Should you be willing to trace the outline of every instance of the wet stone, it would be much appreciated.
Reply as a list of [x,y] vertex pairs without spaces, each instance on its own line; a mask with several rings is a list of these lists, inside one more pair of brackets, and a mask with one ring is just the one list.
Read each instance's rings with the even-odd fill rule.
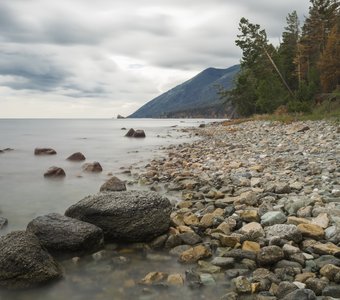
[[240,276],[234,279],[233,278],[233,282],[236,292],[239,293],[251,293],[252,290],[250,281],[245,277],[244,276]]
[[235,263],[235,259],[234,258],[226,257],[215,257],[211,262],[211,264],[224,268],[231,268],[233,267]]
[[261,265],[270,265],[274,264],[284,258],[284,254],[281,248],[277,246],[266,246],[268,247],[263,247],[257,255],[257,262]]
[[270,226],[272,225],[285,223],[287,219],[285,215],[280,211],[272,211],[265,213],[261,218],[261,224],[265,226]]

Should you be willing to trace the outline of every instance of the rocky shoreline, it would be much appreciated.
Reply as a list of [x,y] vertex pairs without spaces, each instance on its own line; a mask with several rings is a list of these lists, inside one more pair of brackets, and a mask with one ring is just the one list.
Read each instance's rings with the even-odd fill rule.
[[[1,238],[0,251],[0,286],[12,288],[29,287],[62,277],[63,269],[45,249],[52,253],[73,251],[71,262],[76,266],[86,252],[95,253],[90,256],[95,261],[106,261],[102,258],[110,256],[110,263],[121,269],[129,261],[127,253],[141,248],[147,260],[159,260],[157,267],[137,280],[127,280],[127,289],[140,285],[142,294],[148,299],[155,299],[160,295],[152,293],[166,287],[187,288],[197,291],[202,290],[201,298],[222,299],[257,299],[262,300],[287,299],[340,299],[340,169],[339,150],[340,131],[338,126],[324,121],[285,124],[274,122],[254,121],[237,124],[221,123],[211,124],[190,130],[191,134],[201,137],[197,142],[167,147],[167,157],[151,161],[142,169],[131,167],[129,171],[130,177],[127,181],[128,191],[124,191],[125,185],[115,178],[107,183],[99,194],[85,198],[69,208],[64,215],[52,214],[36,218],[29,224],[26,232],[15,232]],[[165,262],[175,258],[179,264],[173,266],[171,273],[164,272]],[[26,258],[33,253],[27,250],[28,246],[33,247],[40,254],[34,263]],[[140,186],[147,191],[131,191]],[[24,253],[26,257],[18,259],[16,255]],[[96,251],[103,247],[103,237],[106,244],[104,250]],[[14,286],[10,281],[15,277]],[[9,263],[8,256],[15,265]],[[120,252],[120,246],[126,249]]]
[[[184,275],[186,284],[197,286],[218,284],[220,275],[224,273],[224,280],[233,281],[233,290],[226,294],[222,299],[323,299],[340,298],[340,193],[339,126],[323,121],[285,124],[274,122],[254,121],[234,125],[216,124],[195,129],[195,134],[204,137],[195,143],[170,147],[167,158],[151,161],[142,172],[138,170],[135,181],[146,185],[153,190],[166,190],[166,194],[172,194],[179,199],[171,215],[171,227],[168,234],[160,237],[154,241],[153,247],[165,247],[182,263],[195,265]],[[157,273],[153,284],[166,279]]]

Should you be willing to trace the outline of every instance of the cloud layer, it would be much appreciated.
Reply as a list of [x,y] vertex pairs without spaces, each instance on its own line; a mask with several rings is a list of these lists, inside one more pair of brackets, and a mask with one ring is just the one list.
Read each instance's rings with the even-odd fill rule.
[[274,1],[264,0],[242,0],[237,2],[229,0],[165,0],[161,1],[151,0],[136,1],[130,0],[95,0],[60,0],[56,1],[36,0],[13,0],[0,2],[0,117],[111,117],[117,114],[128,115],[152,98],[203,70],[208,67],[217,67],[224,68],[239,62],[240,52],[234,44],[239,20],[243,16],[261,25],[266,29],[271,41],[278,43],[288,13],[296,9],[301,16],[307,13],[309,1],[281,0]]

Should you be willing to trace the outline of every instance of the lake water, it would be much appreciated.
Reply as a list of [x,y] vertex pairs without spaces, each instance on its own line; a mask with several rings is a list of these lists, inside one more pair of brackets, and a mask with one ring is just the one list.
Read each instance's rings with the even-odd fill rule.
[[[189,136],[177,129],[199,125],[208,120],[148,119],[63,120],[57,119],[1,119],[0,124],[0,149],[13,148],[14,150],[0,154],[0,216],[6,217],[9,221],[8,226],[0,231],[0,235],[19,229],[25,229],[28,222],[38,216],[53,212],[63,213],[68,207],[90,194],[98,193],[100,187],[109,177],[109,172],[123,178],[122,168],[127,168],[133,164],[142,165],[152,158],[161,155],[159,147],[193,140]],[[42,299],[46,300],[63,299],[137,299],[143,300],[164,298],[171,299],[178,297],[182,299],[209,299],[210,288],[205,289],[204,293],[184,287],[167,290],[146,290],[135,283],[151,271],[176,272],[182,270],[183,275],[187,267],[179,265],[176,260],[160,254],[145,254],[144,249],[137,248],[133,250],[122,247],[116,249],[114,245],[107,245],[109,257],[95,262],[91,256],[84,257],[76,267],[70,260],[61,262],[66,270],[65,279],[46,287],[22,292],[12,292],[0,291],[0,299]],[[99,161],[103,168],[103,172],[99,174],[82,173],[81,165],[84,163],[67,161],[66,158],[73,153],[80,151],[87,157],[86,162]],[[66,177],[61,180],[48,180],[43,177],[44,172],[51,166],[60,166],[66,171]],[[145,129],[147,137],[143,139],[126,138],[124,128]],[[35,147],[51,147],[57,151],[57,155],[47,156],[34,156]],[[131,261],[128,265],[118,267],[112,264],[112,258],[123,254]]]

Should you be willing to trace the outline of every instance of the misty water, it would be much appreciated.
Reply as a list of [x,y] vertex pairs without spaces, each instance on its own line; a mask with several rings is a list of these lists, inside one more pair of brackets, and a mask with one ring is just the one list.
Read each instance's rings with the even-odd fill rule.
[[[25,229],[28,222],[38,216],[53,212],[63,213],[68,207],[90,194],[98,193],[99,188],[112,174],[125,179],[123,172],[132,165],[143,166],[152,158],[164,155],[160,147],[192,141],[192,137],[178,129],[197,125],[208,120],[130,119],[83,120],[25,119],[1,119],[0,124],[0,149],[11,148],[15,150],[0,153],[0,216],[8,218],[8,225],[0,231],[1,236],[11,231]],[[214,299],[210,295],[223,295],[224,286],[218,293],[216,287],[206,287],[203,291],[184,287],[167,287],[147,288],[137,283],[149,272],[156,271],[171,273],[184,273],[190,266],[180,265],[176,260],[165,253],[148,251],[139,245],[123,245],[107,244],[106,251],[107,256],[95,259],[90,255],[82,257],[76,265],[70,258],[59,260],[66,272],[63,279],[43,287],[22,291],[10,291],[0,290],[0,299],[42,299],[46,300],[63,299],[173,299],[178,297],[182,299]],[[66,158],[73,153],[80,151],[86,156],[86,162],[99,161],[103,168],[103,172],[99,174],[82,173],[81,165],[84,163],[67,161]],[[43,177],[44,172],[51,166],[63,167],[67,176],[61,180],[48,180]],[[124,138],[126,131],[121,128],[144,129],[147,135],[145,139]],[[34,156],[35,147],[51,147],[57,151],[57,155],[47,156]],[[120,262],[119,256],[124,256],[124,263]]]

